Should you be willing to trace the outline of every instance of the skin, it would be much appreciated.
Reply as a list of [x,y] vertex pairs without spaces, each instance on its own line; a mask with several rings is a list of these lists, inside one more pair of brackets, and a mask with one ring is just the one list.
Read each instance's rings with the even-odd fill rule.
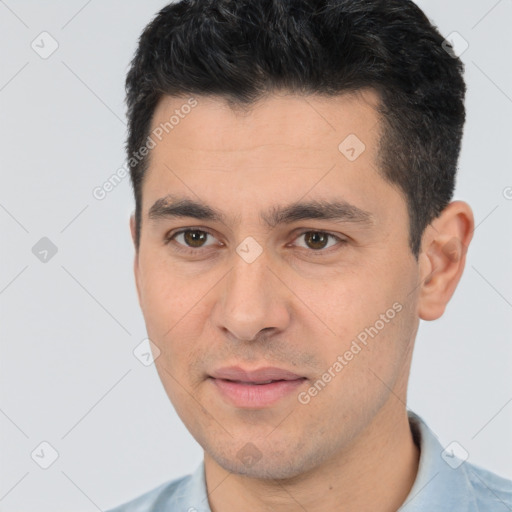
[[[149,169],[144,182],[141,239],[134,266],[138,295],[150,338],[161,352],[154,362],[167,394],[183,422],[204,450],[206,479],[211,511],[291,511],[358,510],[395,511],[404,502],[416,477],[419,455],[410,432],[405,405],[412,351],[419,321],[440,318],[464,270],[465,249],[471,241],[475,220],[468,204],[454,200],[424,231],[419,260],[409,251],[409,221],[405,200],[399,189],[384,181],[376,166],[380,124],[375,108],[379,97],[371,90],[330,98],[276,93],[263,99],[250,112],[232,111],[220,97],[196,97],[199,105],[151,150]],[[238,408],[226,402],[208,377],[214,369],[235,364],[251,369],[275,365],[308,378],[300,388],[274,405],[258,409]],[[259,217],[271,207],[304,200],[341,198],[372,214],[372,225],[314,218],[269,228]],[[360,332],[372,325],[397,302],[403,307],[307,405],[299,402],[296,394],[307,390],[346,351]],[[154,202],[170,193],[206,202],[226,215],[225,222],[183,218],[150,220],[147,213]],[[166,121],[187,99],[164,97],[153,114],[153,128]],[[350,134],[355,134],[367,147],[355,161],[349,161],[337,147]],[[165,245],[165,236],[185,227],[208,231],[204,242],[193,245],[182,235]],[[262,247],[262,253],[250,264],[234,250],[249,235]],[[335,234],[346,243],[329,238],[324,247],[303,233],[307,230]],[[248,463],[241,457],[249,442],[257,448],[257,462]],[[177,251],[178,246],[197,252],[190,254]],[[131,231],[136,234],[132,216]]]

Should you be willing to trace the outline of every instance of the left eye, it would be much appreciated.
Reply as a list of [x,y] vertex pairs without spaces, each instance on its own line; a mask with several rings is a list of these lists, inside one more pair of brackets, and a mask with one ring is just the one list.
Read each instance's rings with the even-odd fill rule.
[[314,251],[320,251],[329,247],[328,245],[329,238],[334,240],[336,242],[345,242],[342,239],[332,234],[320,231],[307,231],[298,235],[297,240],[301,238],[301,237],[305,237],[306,249],[310,249]]

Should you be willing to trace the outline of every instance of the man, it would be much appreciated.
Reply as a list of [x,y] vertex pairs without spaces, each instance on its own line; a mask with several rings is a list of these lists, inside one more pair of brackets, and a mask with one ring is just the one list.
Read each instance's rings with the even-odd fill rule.
[[338,0],[330,2],[307,0],[188,0],[165,6],[143,33],[127,79],[129,130],[127,147],[136,204],[130,227],[136,251],[134,267],[138,293],[159,376],[171,401],[185,425],[204,450],[204,460],[194,474],[159,486],[114,511],[363,511],[504,511],[512,509],[512,483],[446,452],[422,419],[406,408],[407,383],[418,322],[440,318],[460,279],[475,223],[470,206],[463,201],[451,201],[465,116],[463,65],[418,7],[406,0]]

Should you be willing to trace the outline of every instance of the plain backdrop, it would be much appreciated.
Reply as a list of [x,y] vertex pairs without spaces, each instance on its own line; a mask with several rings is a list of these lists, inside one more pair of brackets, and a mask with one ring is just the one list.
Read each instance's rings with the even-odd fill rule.
[[[132,270],[133,248],[127,223],[134,206],[128,177],[100,201],[92,193],[123,165],[125,135],[124,78],[141,30],[167,2],[159,0],[0,1],[0,166],[2,177],[0,192],[1,250],[0,280],[1,346],[0,373],[0,511],[48,512],[104,510],[151,489],[166,481],[191,472],[200,463],[203,452],[181,423],[160,384],[154,365],[144,366],[132,352],[147,335],[137,299]],[[445,36],[452,35],[465,63],[468,88],[467,119],[455,198],[470,202],[478,225],[468,254],[465,273],[442,319],[421,323],[411,372],[408,406],[424,418],[445,446],[456,440],[468,453],[468,460],[512,479],[512,173],[512,61],[511,0],[426,0],[418,3]]]

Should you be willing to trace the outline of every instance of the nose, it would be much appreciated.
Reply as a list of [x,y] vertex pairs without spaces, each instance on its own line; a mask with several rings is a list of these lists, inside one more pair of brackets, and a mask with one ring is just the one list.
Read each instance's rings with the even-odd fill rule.
[[248,263],[235,253],[233,266],[218,290],[218,295],[212,315],[215,325],[231,338],[240,341],[253,341],[265,336],[285,330],[290,322],[291,305],[290,300],[293,295],[290,291],[277,276],[280,272],[275,268],[271,268],[271,262],[264,251],[254,262]]

